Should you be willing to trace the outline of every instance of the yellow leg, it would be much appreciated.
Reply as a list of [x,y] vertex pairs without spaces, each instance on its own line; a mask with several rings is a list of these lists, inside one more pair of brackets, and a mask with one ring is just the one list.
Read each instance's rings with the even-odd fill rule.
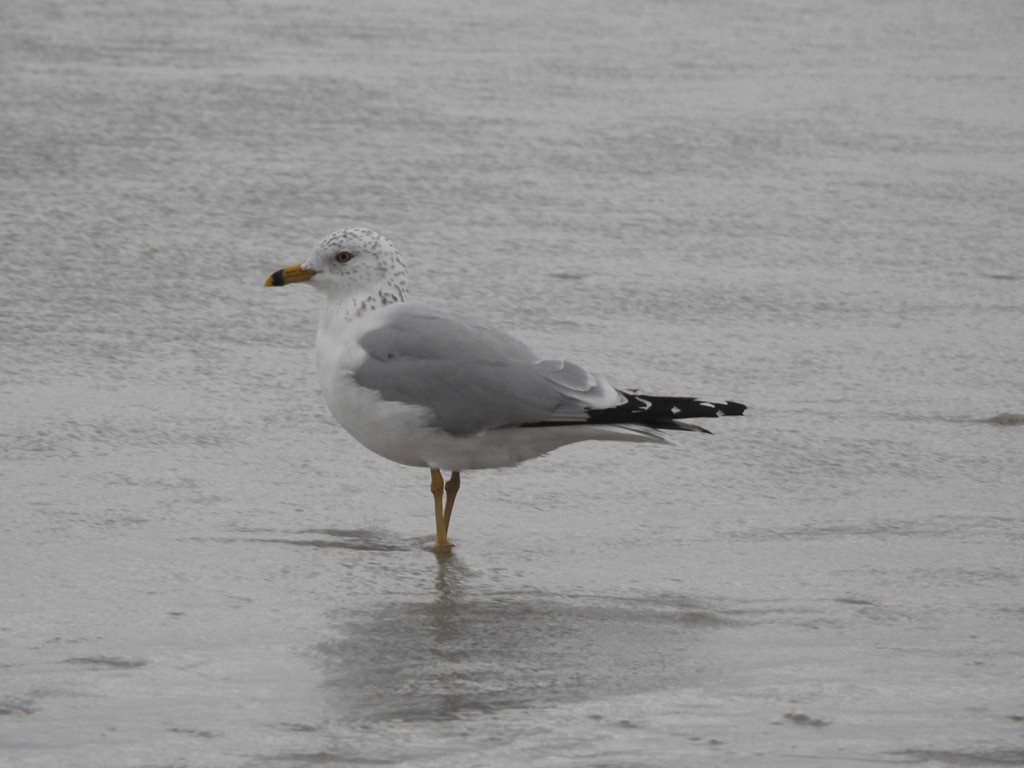
[[460,487],[460,475],[458,471],[453,471],[450,480],[445,484],[446,498],[444,510],[443,520],[445,532],[448,531],[455,499]]
[[443,508],[443,500],[444,482],[440,471],[436,469],[431,469],[431,492],[434,498],[436,533],[435,544],[432,551],[437,554],[451,552],[452,544],[447,540],[445,518]]

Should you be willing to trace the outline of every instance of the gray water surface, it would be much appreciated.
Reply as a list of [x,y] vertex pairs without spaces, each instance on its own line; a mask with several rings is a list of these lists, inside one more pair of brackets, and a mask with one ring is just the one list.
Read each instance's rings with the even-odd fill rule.
[[[976,766],[1024,764],[1023,479],[1024,184],[1024,7],[1014,2],[419,3],[12,1],[0,23],[0,266],[0,766],[757,766],[894,764]],[[407,251],[415,297],[510,330],[548,356],[563,356],[647,392],[730,396],[751,406],[745,417],[706,423],[715,436],[682,434],[676,446],[576,445],[516,469],[466,474],[453,522],[454,557],[440,561],[429,553],[433,526],[428,475],[369,454],[334,425],[318,393],[312,359],[316,298],[302,286],[265,292],[261,281],[336,227],[373,225]]]

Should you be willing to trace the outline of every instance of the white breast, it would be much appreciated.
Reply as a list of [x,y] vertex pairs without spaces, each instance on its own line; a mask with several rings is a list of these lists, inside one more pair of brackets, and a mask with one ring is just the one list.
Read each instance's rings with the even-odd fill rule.
[[415,466],[427,466],[408,436],[424,429],[429,413],[423,407],[383,400],[377,393],[355,383],[354,373],[367,358],[367,354],[356,341],[361,335],[381,322],[374,311],[349,321],[342,313],[325,308],[318,331],[316,345],[316,362],[321,389],[329,410],[340,425],[365,447],[395,462]]

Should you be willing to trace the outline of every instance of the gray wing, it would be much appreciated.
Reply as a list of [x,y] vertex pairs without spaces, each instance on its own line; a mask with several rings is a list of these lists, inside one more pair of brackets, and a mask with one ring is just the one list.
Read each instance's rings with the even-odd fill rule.
[[575,365],[558,361],[541,361],[525,344],[503,333],[407,305],[389,316],[386,326],[365,333],[357,342],[369,355],[354,374],[357,384],[379,392],[383,399],[424,406],[433,413],[433,425],[457,436],[502,427],[553,421],[586,422],[586,408],[611,406],[620,396],[607,383]]

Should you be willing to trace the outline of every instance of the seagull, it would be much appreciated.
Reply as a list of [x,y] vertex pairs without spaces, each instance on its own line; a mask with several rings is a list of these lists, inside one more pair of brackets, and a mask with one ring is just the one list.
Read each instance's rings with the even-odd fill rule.
[[513,466],[569,444],[587,440],[669,443],[662,431],[709,432],[682,419],[739,415],[747,408],[740,403],[687,397],[652,396],[615,388],[603,377],[565,360],[544,359],[509,334],[408,301],[407,272],[403,255],[387,237],[369,229],[358,227],[336,231],[317,244],[307,261],[282,268],[266,278],[265,287],[306,282],[323,297],[315,346],[315,356],[320,386],[330,413],[351,436],[371,451],[399,464],[430,469],[435,521],[435,554],[451,552],[448,530],[463,471]]

